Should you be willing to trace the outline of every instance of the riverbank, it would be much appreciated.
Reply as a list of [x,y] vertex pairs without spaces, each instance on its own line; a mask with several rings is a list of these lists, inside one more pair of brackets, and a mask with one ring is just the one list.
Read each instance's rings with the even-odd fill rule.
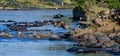
[[9,7],[5,9],[4,9],[1,7],[0,6],[0,10],[55,10],[68,9],[74,9],[72,8],[22,8],[18,9],[17,7],[17,9],[13,8],[9,8]]
[[[28,10],[23,11],[19,10],[15,11],[9,11],[5,10],[7,11],[1,11],[0,16],[1,14],[1,21],[2,19],[1,24],[3,25],[7,25],[8,27],[8,28],[1,28],[6,26],[1,26],[0,28],[2,35],[1,33],[2,38],[1,36],[2,39],[0,39],[3,44],[1,47],[6,46],[6,48],[9,48],[9,44],[13,44],[16,49],[12,48],[11,46],[9,50],[14,49],[13,52],[14,53],[18,49],[19,49],[18,45],[14,45],[14,43],[19,43],[16,41],[22,41],[24,42],[28,40],[28,39],[32,39],[31,40],[30,42],[39,40],[41,39],[42,40],[44,39],[48,41],[65,41],[76,42],[76,44],[71,44],[71,46],[69,47],[65,47],[67,48],[63,50],[64,52],[63,54],[67,53],[68,56],[71,55],[71,56],[83,54],[81,55],[88,55],[90,51],[91,50],[87,50],[85,49],[89,48],[86,44],[90,45],[89,44],[88,41],[92,38],[94,39],[98,38],[98,35],[100,35],[99,37],[102,38],[101,37],[101,33],[97,35],[97,37],[95,34],[95,38],[93,38],[92,34],[86,33],[81,35],[75,36],[73,37],[74,34],[71,34],[71,32],[74,33],[74,31],[77,35],[78,32],[88,32],[90,31],[86,30],[79,28],[73,28],[78,26],[75,24],[73,24],[75,22],[71,22],[73,23],[68,25],[61,20],[62,21],[51,21],[51,19],[54,20],[56,20],[52,18],[54,17],[50,17],[48,16],[52,16],[56,14],[56,13],[60,13],[64,15],[65,16],[72,16],[72,14],[71,10],[44,10],[46,11],[42,10],[34,10],[26,11]],[[73,47],[75,46],[79,47],[77,50],[78,51],[79,51],[76,55],[76,53],[72,54],[74,53],[68,53],[67,50],[68,49],[72,47]],[[111,55],[109,51],[108,53],[105,52],[101,54],[100,53],[96,54],[98,53],[91,53],[94,55],[106,55],[110,56]],[[21,27],[25,25],[28,25],[26,26],[28,30],[23,30],[22,31],[19,27]],[[107,36],[103,34],[103,39],[105,38],[109,39],[108,38],[108,36],[106,37]],[[83,46],[79,45],[81,42],[81,41],[85,41],[85,43],[82,42]],[[57,37],[57,39],[52,38],[48,37],[49,36]],[[51,25],[49,22],[56,22],[56,23]],[[97,52],[99,50],[92,50],[93,52]],[[85,52],[84,51],[88,54],[84,54],[79,52]],[[42,42],[43,44],[41,45],[47,44],[46,42]],[[30,50],[35,47],[30,46]],[[43,49],[38,46],[37,46],[39,50],[41,49]],[[8,41],[10,40],[14,41],[11,43]],[[58,47],[53,47],[52,49],[56,49]],[[7,21],[8,25],[6,24],[2,24],[2,23],[6,23]],[[10,22],[14,24],[10,25],[9,24]],[[54,56],[59,55],[54,53],[53,55],[56,55]],[[22,50],[23,52],[28,48],[26,47],[24,51]],[[21,40],[15,40],[17,39],[23,39]],[[83,49],[80,49],[81,48],[80,47],[84,47]],[[14,26],[20,26],[18,27],[13,27]],[[81,31],[79,31],[79,29],[83,30]],[[66,18],[64,20],[66,19],[71,20],[67,18]],[[20,45],[23,46],[22,44],[25,44],[23,43]],[[29,45],[26,44],[26,46],[29,46]],[[60,44],[61,48],[63,47]],[[58,53],[60,52],[57,49]],[[27,51],[28,54],[30,52],[28,51]],[[25,29],[24,27],[21,29]],[[20,31],[16,31],[16,29],[18,30]],[[33,53],[37,53],[35,52],[33,51]],[[46,50],[45,53],[46,54],[47,54]],[[42,43],[40,42],[39,42],[40,44]],[[62,18],[57,18],[60,19]],[[76,31],[73,30],[75,29]],[[79,41],[74,41],[77,40]],[[4,42],[7,41],[9,42]],[[64,42],[59,42],[62,43]],[[44,45],[47,46],[49,45]],[[1,52],[3,53],[2,50]],[[12,54],[12,53],[8,53],[11,54]],[[77,54],[79,53],[80,53],[81,54]],[[43,23],[44,21],[44,25]],[[42,27],[41,25],[42,23]],[[44,31],[44,35],[43,33]],[[57,45],[59,45],[58,43]],[[92,46],[94,46],[93,44]],[[51,48],[50,50],[51,52]],[[80,50],[84,50],[82,51]],[[72,25],[72,28],[71,26]],[[38,27],[39,26],[41,27]],[[65,27],[66,26],[68,27]],[[9,30],[8,29],[9,27]],[[47,34],[47,37],[46,35]],[[90,36],[92,37],[89,37]],[[60,53],[61,55],[61,52]]]

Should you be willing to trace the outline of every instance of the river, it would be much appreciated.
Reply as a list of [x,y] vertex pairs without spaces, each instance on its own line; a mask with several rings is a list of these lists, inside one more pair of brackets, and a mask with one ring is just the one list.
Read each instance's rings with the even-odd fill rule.
[[[13,37],[15,38],[11,38],[5,39],[7,38],[1,38],[0,36],[0,56],[111,56],[110,54],[106,53],[100,53],[96,54],[90,53],[92,54],[82,54],[72,53],[66,52],[67,49],[71,47],[73,47],[71,46],[75,43],[71,42],[62,40],[61,41],[57,41],[41,40],[28,39],[24,39]],[[59,13],[65,15],[63,16],[67,16],[64,18],[68,18],[67,19],[72,16],[72,10],[70,9],[63,9],[59,10],[0,10],[0,20],[6,20],[4,21],[10,20],[14,20],[18,22],[24,22],[22,21],[27,22],[39,21],[48,20],[56,20],[52,18],[52,16],[57,14]]]

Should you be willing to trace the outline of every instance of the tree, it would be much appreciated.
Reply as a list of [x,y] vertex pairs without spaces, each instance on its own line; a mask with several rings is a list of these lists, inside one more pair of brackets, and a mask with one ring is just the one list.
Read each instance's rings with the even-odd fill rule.
[[120,0],[104,0],[104,2],[108,4],[108,8],[112,9],[113,8],[120,8]]

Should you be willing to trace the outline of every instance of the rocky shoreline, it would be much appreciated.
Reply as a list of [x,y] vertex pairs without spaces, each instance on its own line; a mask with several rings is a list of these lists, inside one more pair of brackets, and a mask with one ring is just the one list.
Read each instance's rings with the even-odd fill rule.
[[[87,26],[84,28],[74,27],[74,29],[70,29],[72,28],[64,22],[62,21],[45,20],[43,21],[26,22],[17,22],[13,20],[4,21],[6,20],[0,20],[0,25],[5,26],[6,28],[5,30],[1,30],[0,32],[0,36],[4,38],[9,38],[16,37],[21,38],[38,39],[47,39],[51,41],[56,40],[64,40],[76,42],[78,44],[74,44],[73,47],[65,51],[71,52],[82,53],[97,53],[103,51],[117,55],[119,55],[120,51],[120,30],[119,21],[115,21],[111,19],[110,19],[112,15],[112,18],[117,18],[115,17],[119,18],[119,15],[113,14],[115,13],[111,14],[112,11],[108,11],[104,10],[105,11],[99,11],[101,12],[97,14],[101,17],[93,17],[93,20],[89,20],[89,22],[85,20],[81,20],[77,21],[79,26],[80,25],[83,24],[83,26]],[[43,27],[44,26],[49,26],[49,28],[53,27],[55,27],[51,30],[49,29],[36,30],[35,28],[39,27]],[[57,32],[51,31],[54,30],[54,28],[56,28],[63,29],[59,31],[65,30],[65,32]],[[53,17],[54,18],[60,18],[65,16],[63,15],[58,14]],[[8,32],[9,31],[13,31],[17,34],[15,35],[13,35]],[[35,27],[32,29],[28,29],[32,27],[33,27]],[[113,11],[113,12],[117,13],[114,11]]]
[[[77,42],[79,44],[72,45],[74,46],[66,51],[70,52],[83,53],[96,53],[100,51],[103,51],[111,53],[119,53],[120,51],[120,40],[119,36],[120,38],[120,33],[113,34],[111,33],[108,35],[105,34],[101,32],[90,32],[92,31],[88,29],[87,31],[87,29],[85,30],[78,28],[73,29],[75,30],[70,29],[70,27],[69,26],[64,23],[66,22],[60,21],[56,21],[50,20],[48,21],[46,20],[42,22],[41,21],[27,22],[18,22],[11,20],[6,21],[2,20],[0,20],[0,23],[10,22],[13,24],[2,24],[7,27],[7,29],[5,33],[4,30],[0,32],[0,36],[4,38],[10,38],[15,37],[15,36],[8,33],[7,31],[12,31],[16,32],[17,35],[16,36],[20,38],[24,38],[37,39],[42,39],[57,40],[61,40],[65,39],[71,41]],[[68,31],[69,32],[61,32],[55,33],[48,29],[44,30],[35,30],[33,29],[29,30],[26,28],[35,27],[41,27],[45,25],[47,25],[45,26],[51,25],[57,28],[62,28]],[[81,32],[83,33],[80,33]]]

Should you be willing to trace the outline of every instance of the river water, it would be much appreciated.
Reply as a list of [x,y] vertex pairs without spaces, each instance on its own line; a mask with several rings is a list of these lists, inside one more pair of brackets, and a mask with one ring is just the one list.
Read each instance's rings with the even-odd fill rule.
[[[71,46],[75,43],[71,42],[62,40],[60,41],[55,41],[41,40],[25,39],[18,38],[14,37],[15,38],[11,38],[5,39],[7,38],[1,38],[0,36],[0,56],[111,56],[110,54],[106,53],[90,54],[82,54],[72,53],[66,52],[67,49],[71,47],[73,47]],[[60,10],[0,10],[0,20],[14,20],[18,22],[24,22],[22,21],[27,22],[25,21],[29,22],[36,21],[40,20],[38,21],[49,20],[55,20],[51,17],[54,15],[59,13],[65,15],[63,16],[67,16],[64,18],[68,19],[67,18],[72,16],[72,10],[70,9],[62,9]],[[1,27],[0,27],[1,30],[3,28]],[[57,31],[59,30],[55,30],[53,31]],[[51,27],[46,27],[49,28]]]

